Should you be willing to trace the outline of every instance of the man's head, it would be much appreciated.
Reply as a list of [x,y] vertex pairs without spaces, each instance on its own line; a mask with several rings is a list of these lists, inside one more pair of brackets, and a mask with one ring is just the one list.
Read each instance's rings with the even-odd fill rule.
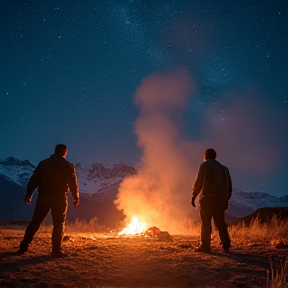
[[57,144],[54,151],[55,151],[55,153],[63,157],[66,157],[68,150],[67,146],[63,144]]
[[207,149],[204,154],[204,160],[209,160],[207,159],[215,160],[217,156],[216,151],[214,149],[210,148],[211,149]]

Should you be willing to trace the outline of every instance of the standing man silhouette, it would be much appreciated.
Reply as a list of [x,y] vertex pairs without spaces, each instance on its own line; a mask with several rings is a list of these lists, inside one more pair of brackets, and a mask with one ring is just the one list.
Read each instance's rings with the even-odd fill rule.
[[79,194],[78,183],[74,165],[65,159],[68,152],[67,146],[63,144],[58,144],[55,148],[55,153],[48,158],[40,162],[35,170],[28,183],[25,198],[25,203],[30,204],[34,191],[38,186],[38,196],[32,220],[26,229],[23,240],[20,242],[19,252],[23,253],[27,251],[28,247],[39,228],[41,223],[45,218],[51,209],[51,212],[53,224],[52,237],[52,256],[58,258],[67,256],[61,249],[62,240],[64,233],[66,219],[68,206],[68,199],[66,193],[70,191],[74,199],[73,204],[74,207],[78,206],[79,202]]
[[215,160],[217,155],[215,149],[206,149],[203,159],[205,161],[200,165],[192,192],[191,203],[194,208],[195,206],[195,199],[199,194],[199,206],[201,222],[201,237],[200,246],[194,251],[209,253],[211,252],[211,235],[212,231],[211,220],[213,219],[221,240],[222,246],[225,252],[229,252],[230,246],[230,239],[225,221],[225,211],[228,205],[228,201],[232,194],[232,182],[228,168],[222,165],[222,164]]

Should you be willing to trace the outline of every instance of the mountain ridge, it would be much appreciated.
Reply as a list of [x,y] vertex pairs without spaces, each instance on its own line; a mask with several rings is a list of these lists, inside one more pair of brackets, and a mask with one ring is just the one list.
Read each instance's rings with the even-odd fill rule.
[[[118,188],[123,179],[136,174],[138,170],[121,162],[115,164],[110,168],[98,163],[92,163],[91,165],[83,166],[79,163],[75,165],[76,172],[78,180],[80,193],[84,201],[80,201],[83,207],[79,213],[78,218],[84,217],[88,218],[93,216],[105,219],[100,213],[107,213],[106,217],[110,217],[108,213],[116,217],[121,218],[113,202],[116,198],[118,192]],[[5,203],[0,203],[0,210],[10,211],[9,218],[15,217],[21,218],[21,214],[14,212],[20,210],[24,213],[22,207],[24,203],[23,199],[28,181],[33,172],[36,167],[27,160],[21,161],[11,156],[0,162],[0,194],[4,191],[6,202],[11,203],[8,210]],[[280,197],[261,192],[247,192],[237,189],[233,189],[232,196],[229,202],[229,209],[226,211],[229,216],[238,218],[248,216],[260,208],[267,207],[284,207],[288,206],[288,194]],[[73,219],[77,218],[77,209],[68,211],[68,213]],[[98,211],[85,211],[85,204],[87,209],[93,210],[93,205],[98,207]],[[18,200],[16,201],[7,196],[7,192],[15,198],[20,199],[22,204]],[[0,216],[0,220],[6,217],[4,211]],[[102,206],[108,207],[107,212],[103,211]],[[20,204],[22,209],[17,209]],[[32,210],[33,202],[29,211]],[[21,190],[22,195],[19,194]]]

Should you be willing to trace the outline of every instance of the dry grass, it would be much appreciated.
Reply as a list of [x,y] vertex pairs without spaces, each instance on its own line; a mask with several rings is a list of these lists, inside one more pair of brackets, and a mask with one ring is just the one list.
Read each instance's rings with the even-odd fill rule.
[[284,287],[284,286],[286,282],[287,284],[286,279],[288,279],[288,255],[286,258],[278,259],[272,256],[269,257],[270,263],[270,271],[267,271],[267,283],[272,283],[275,288],[279,288]]
[[99,224],[97,217],[93,218],[89,221],[75,219],[77,220],[73,222],[67,222],[66,227],[66,233],[73,232],[92,233],[99,233],[109,232],[110,230],[109,228]]
[[278,246],[282,245],[283,247],[288,246],[288,220],[280,220],[275,217],[273,217],[269,223],[261,223],[258,218],[252,221],[248,227],[244,223],[240,223],[236,225],[232,225],[228,228],[232,239],[241,239],[245,238],[249,240],[250,239],[254,241],[262,242],[266,243],[268,241],[272,245]]

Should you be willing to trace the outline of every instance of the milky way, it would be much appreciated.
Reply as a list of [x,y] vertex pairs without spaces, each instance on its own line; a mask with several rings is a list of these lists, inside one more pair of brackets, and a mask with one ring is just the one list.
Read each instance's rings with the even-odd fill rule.
[[[287,53],[288,49],[288,2],[283,0],[275,2],[267,1],[232,2],[228,1],[140,1],[28,1],[2,0],[1,7],[0,121],[1,159],[12,156],[22,160],[27,159],[35,164],[52,153],[56,143],[63,142],[69,146],[68,159],[74,163],[90,164],[95,161],[109,166],[120,161],[136,167],[141,156],[134,131],[139,109],[133,102],[135,91],[146,77],[158,71],[165,72],[180,68],[186,70],[195,82],[187,108],[177,119],[181,132],[186,140],[203,144],[203,151],[210,146],[218,150],[219,157],[231,170],[234,186],[245,191],[260,191],[280,196],[286,194],[288,190],[286,165],[287,161],[288,133],[287,119],[288,63]],[[199,161],[192,163],[196,168],[203,159],[200,154]],[[196,175],[191,175],[192,183]]]

